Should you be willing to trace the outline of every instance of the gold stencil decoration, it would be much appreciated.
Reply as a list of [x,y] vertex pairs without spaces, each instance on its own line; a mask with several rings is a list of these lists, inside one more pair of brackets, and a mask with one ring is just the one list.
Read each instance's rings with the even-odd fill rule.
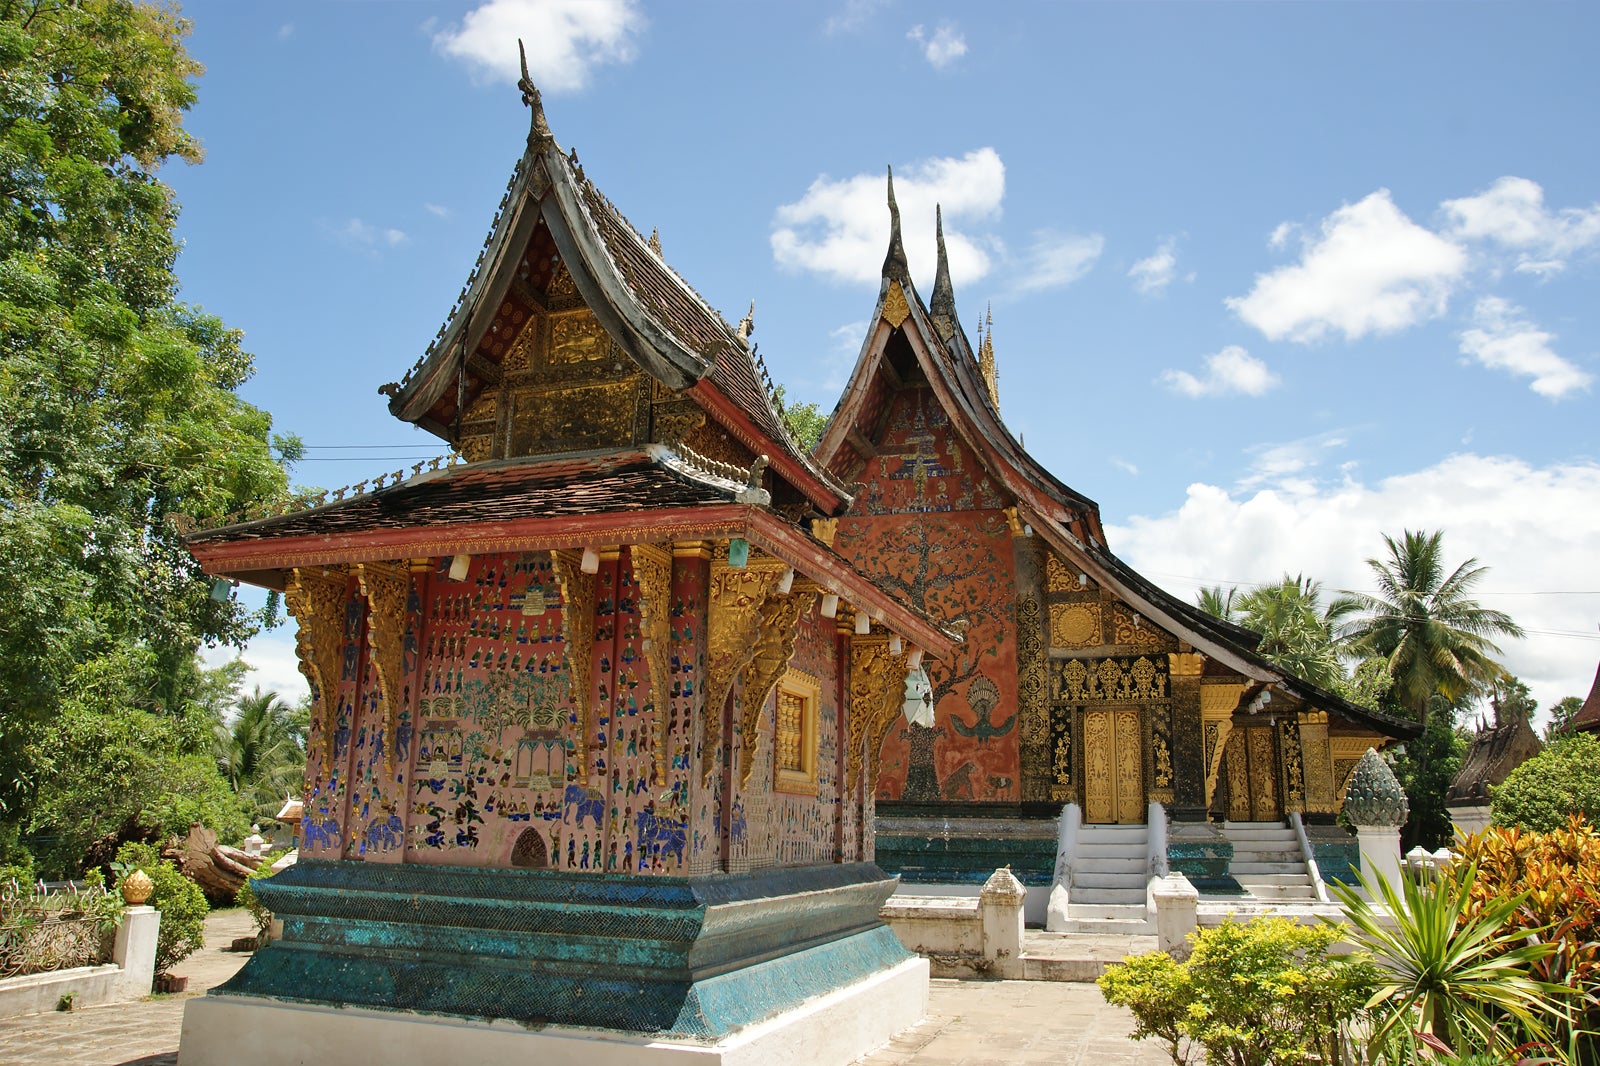
[[1172,730],[1172,716],[1170,704],[1161,704],[1151,708],[1149,716],[1151,740],[1152,768],[1152,787],[1166,792],[1165,797],[1155,797],[1170,801],[1174,777],[1171,752]]
[[368,601],[368,640],[372,650],[382,700],[385,749],[385,774],[393,773],[393,756],[398,718],[405,702],[404,671],[404,637],[411,576],[404,564],[359,563],[357,573],[360,590]]
[[463,422],[493,421],[497,407],[497,392],[485,391],[478,399],[469,405],[463,416]]
[[285,605],[298,624],[296,651],[300,668],[312,686],[322,726],[321,732],[323,768],[326,774],[332,755],[332,738],[336,723],[347,579],[343,572],[295,568],[285,593]]
[[1097,646],[1102,643],[1100,605],[1089,603],[1052,603],[1050,609],[1051,647],[1086,647]]
[[896,717],[902,713],[905,686],[909,668],[904,655],[891,655],[885,639],[852,641],[849,688],[850,702],[847,720],[847,791],[853,792],[861,778],[863,749],[868,760],[865,794],[872,797],[876,787],[883,740]]
[[670,605],[672,552],[668,546],[636,544],[629,550],[639,591],[639,605],[644,652],[651,680],[651,701],[653,705],[655,740],[652,753],[655,785],[665,786],[667,778],[667,741],[669,676],[668,667],[671,634]]
[[540,340],[542,319],[537,315],[533,315],[518,333],[511,346],[502,360],[501,365],[503,371],[509,372],[529,369],[535,362],[535,354]]
[[574,298],[578,297],[576,285],[570,273],[564,263],[558,263],[554,269],[546,291],[549,298]]
[[572,550],[552,550],[551,556],[556,578],[561,587],[564,652],[570,680],[570,695],[578,721],[577,752],[580,776],[590,777],[592,738],[590,734],[590,719],[594,681],[592,663],[595,638],[595,576],[581,572],[581,552]]
[[741,784],[748,785],[754,767],[760,733],[759,724],[768,696],[786,669],[795,649],[798,619],[815,601],[812,593],[796,591],[789,594],[771,593],[761,606],[759,634],[749,663],[742,672],[742,689],[740,698],[741,724]]
[[598,320],[589,312],[553,316],[551,322],[551,337],[548,361],[553,364],[570,364],[596,361],[609,356],[613,346],[609,336]]
[[1327,712],[1301,712],[1299,727],[1304,776],[1306,811],[1313,813],[1332,813],[1336,811],[1333,770],[1328,739]]
[[1151,623],[1148,618],[1141,617],[1120,602],[1112,605],[1114,633],[1113,643],[1120,646],[1145,647],[1166,647],[1175,644],[1173,638],[1163,630]]
[[1300,741],[1298,720],[1293,716],[1287,716],[1278,720],[1279,748],[1282,757],[1285,801],[1286,810],[1304,812],[1304,790],[1302,752]]
[[1075,659],[1055,660],[1052,664],[1052,701],[1058,703],[1136,702],[1167,699],[1169,694],[1166,656],[1140,657],[1111,657],[1100,659]]
[[909,306],[899,282],[896,280],[891,282],[884,299],[883,318],[893,327],[900,328],[910,314]]
[[707,686],[703,720],[704,780],[708,783],[718,762],[717,754],[721,741],[722,710],[734,680],[752,658],[762,621],[761,610],[771,589],[781,576],[781,565],[770,559],[771,565],[762,565],[752,558],[744,568],[732,568],[725,557],[713,560],[708,599],[708,641]]
[[630,444],[634,442],[635,427],[640,412],[639,385],[640,373],[618,380],[555,388],[522,387],[513,390],[509,456],[518,456]]
[[1041,612],[1038,600],[1023,596],[1016,601],[1017,637],[1017,695],[1021,737],[1021,759],[1024,799],[1047,800],[1048,779],[1046,771],[1050,758],[1050,714],[1044,644],[1041,635]]
[[1050,552],[1047,559],[1047,586],[1049,592],[1057,592],[1078,591],[1080,587],[1077,578],[1077,572],[1068,568],[1065,562],[1055,553]]
[[467,463],[475,463],[485,461],[490,458],[492,449],[492,436],[488,433],[482,433],[474,436],[466,437],[458,443],[458,451]]
[[704,424],[706,415],[703,410],[692,401],[655,402],[652,408],[652,441],[668,445],[678,445]]

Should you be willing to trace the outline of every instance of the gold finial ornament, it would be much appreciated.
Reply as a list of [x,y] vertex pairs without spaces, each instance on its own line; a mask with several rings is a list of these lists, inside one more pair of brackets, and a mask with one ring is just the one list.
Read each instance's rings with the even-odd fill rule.
[[979,362],[980,372],[990,399],[997,412],[999,408],[998,393],[998,376],[992,339],[992,304],[986,311],[985,324],[979,349]]
[[143,905],[153,893],[154,885],[149,876],[142,870],[135,870],[130,874],[124,877],[120,884],[120,891],[126,903],[134,906]]

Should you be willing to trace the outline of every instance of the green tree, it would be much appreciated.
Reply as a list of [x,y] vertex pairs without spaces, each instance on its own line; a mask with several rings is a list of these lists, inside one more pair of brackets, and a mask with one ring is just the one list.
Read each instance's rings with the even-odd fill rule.
[[[210,736],[199,701],[205,686],[194,656],[201,642],[242,644],[268,616],[219,597],[184,548],[173,516],[206,520],[285,496],[288,481],[282,459],[298,455],[298,441],[271,437],[269,415],[240,400],[236,391],[254,372],[238,332],[176,299],[175,198],[155,174],[165,160],[199,161],[199,145],[181,126],[201,68],[182,47],[189,27],[173,10],[117,0],[0,0],[0,422],[0,777],[0,819],[41,838],[77,838],[67,782],[88,780],[136,749],[172,761],[206,756]],[[126,781],[155,782],[135,806],[151,811],[195,781],[164,770]]]
[[1537,704],[1527,685],[1514,676],[1506,674],[1492,680],[1486,694],[1488,702],[1493,710],[1495,723],[1499,725],[1508,725],[1520,719],[1531,723]]
[[214,751],[218,770],[258,821],[275,814],[286,791],[298,791],[303,776],[305,760],[304,735],[296,722],[296,710],[273,691],[256,686],[252,694],[238,697],[231,718],[214,726]]
[[1284,575],[1280,582],[1251,589],[1234,600],[1235,621],[1263,636],[1257,651],[1272,663],[1321,688],[1335,689],[1345,681],[1343,644],[1338,635],[1346,617],[1355,609],[1355,602],[1347,596],[1337,597],[1324,606],[1321,583],[1300,575]]
[[787,427],[797,441],[807,452],[815,448],[829,419],[815,402],[787,403],[785,399],[786,387],[778,384],[774,390],[774,399]]
[[1590,823],[1600,822],[1600,736],[1588,733],[1579,733],[1554,740],[1542,751],[1515,768],[1501,785],[1490,789],[1494,823],[1501,825],[1514,825],[1541,832],[1549,832],[1566,827],[1569,815],[1582,813]]
[[1235,605],[1238,598],[1238,587],[1230,587],[1225,590],[1219,585],[1200,589],[1196,597],[1196,604],[1200,609],[1213,616],[1231,622],[1237,622]]
[[1351,593],[1362,616],[1346,633],[1357,653],[1384,657],[1393,681],[1392,697],[1418,721],[1425,721],[1433,697],[1440,696],[1453,705],[1471,693],[1483,690],[1507,671],[1492,657],[1501,654],[1491,637],[1522,637],[1524,631],[1506,614],[1482,607],[1470,594],[1487,570],[1472,557],[1447,573],[1442,546],[1442,532],[1406,531],[1400,540],[1384,535],[1389,557],[1366,560],[1378,584],[1378,594]]
[[[1454,834],[1452,817],[1444,801],[1449,785],[1459,770],[1469,742],[1456,723],[1457,709],[1441,697],[1436,697],[1420,736],[1408,740],[1393,758],[1393,770],[1408,798],[1410,813],[1402,832],[1402,847],[1407,850],[1419,844],[1431,851],[1450,844]],[[1398,708],[1387,707],[1392,715]]]
[[1561,699],[1549,708],[1550,719],[1545,730],[1545,739],[1549,740],[1563,733],[1583,705],[1582,699],[1574,694]]

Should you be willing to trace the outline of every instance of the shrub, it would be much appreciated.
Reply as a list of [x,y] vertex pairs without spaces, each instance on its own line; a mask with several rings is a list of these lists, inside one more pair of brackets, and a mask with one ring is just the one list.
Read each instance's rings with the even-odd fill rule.
[[272,876],[273,872],[263,861],[263,866],[257,871],[247,877],[237,893],[237,903],[248,910],[256,924],[258,943],[263,943],[274,915],[260,902],[253,889],[254,883]]
[[1156,1037],[1164,1041],[1175,1064],[1198,1062],[1200,1049],[1211,1066],[1286,1066],[1313,1061],[1336,1063],[1360,1060],[1351,1047],[1351,1023],[1358,1019],[1375,982],[1375,969],[1366,957],[1330,955],[1342,932],[1335,926],[1302,926],[1286,918],[1269,917],[1242,924],[1231,921],[1193,934],[1190,958],[1181,963],[1160,952],[1132,957],[1108,968],[1098,983],[1107,1002],[1128,1007],[1136,1018],[1135,1039]]
[[154,889],[148,902],[160,912],[161,917],[156,950],[155,968],[157,974],[167,973],[171,967],[204,945],[204,920],[210,910],[203,891],[172,864],[161,859],[155,846],[139,843],[127,843],[119,849],[115,865],[120,879],[136,869],[143,870],[152,881]]
[[1549,833],[1565,827],[1571,814],[1583,814],[1590,822],[1600,822],[1600,735],[1581,733],[1555,741],[1512,771],[1504,783],[1491,789],[1491,805],[1495,823]]

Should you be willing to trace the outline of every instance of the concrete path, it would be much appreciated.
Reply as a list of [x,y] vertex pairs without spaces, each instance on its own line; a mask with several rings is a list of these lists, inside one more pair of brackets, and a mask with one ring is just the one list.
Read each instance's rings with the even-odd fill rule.
[[[1158,1044],[1128,1040],[1133,1022],[1125,1010],[1106,1006],[1094,984],[1029,981],[986,982],[937,979],[931,985],[929,1018],[862,1061],[860,1066],[1025,1066],[1091,1063],[1095,1066],[1171,1066]],[[249,956],[224,951],[234,938],[249,935],[254,927],[245,910],[213,913],[206,921],[206,947],[174,968],[191,979],[186,992],[123,1004],[0,1020],[0,1066],[175,1066],[184,1006],[189,999],[230,978]]]

